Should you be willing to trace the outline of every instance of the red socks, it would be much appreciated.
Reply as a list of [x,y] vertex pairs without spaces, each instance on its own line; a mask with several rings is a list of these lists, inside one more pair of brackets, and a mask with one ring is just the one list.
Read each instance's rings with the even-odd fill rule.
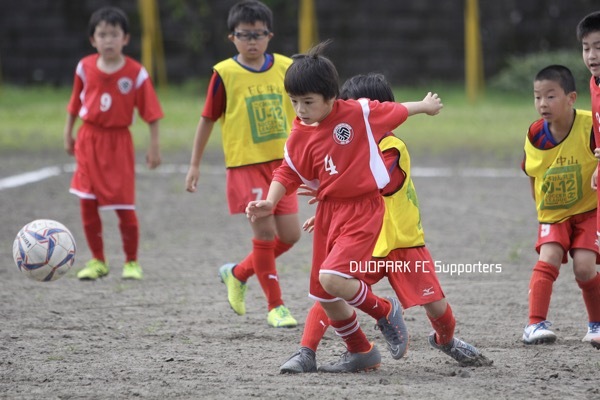
[[[81,199],[80,204],[83,227],[87,242],[93,257],[101,261],[105,262],[102,233],[102,224],[98,208],[97,200]],[[121,234],[126,261],[136,261],[139,242],[139,226],[135,210],[116,210],[119,220],[119,227]]]
[[559,275],[559,270],[551,264],[542,261],[538,261],[534,267],[529,286],[529,324],[534,324],[546,320],[548,312],[552,291],[553,284]]
[[123,248],[126,258],[125,262],[137,261],[137,256],[139,240],[139,226],[136,214],[134,210],[116,210],[119,220],[119,228],[121,233]]
[[346,302],[351,306],[357,308],[371,316],[375,319],[378,320],[388,315],[391,309],[390,303],[386,300],[374,295],[370,288],[362,281],[359,281],[360,284],[359,289],[353,298]]
[[589,322],[600,322],[600,273],[597,273],[595,277],[585,282],[577,281],[578,286],[581,288],[584,301],[588,314]]
[[353,315],[346,320],[336,321],[330,321],[332,326],[335,330],[337,335],[341,337],[344,341],[346,343],[347,349],[350,353],[361,353],[370,351],[371,346],[364,333],[360,328],[356,313],[353,310]]
[[256,239],[253,239],[253,249],[252,253],[253,257],[253,263],[255,267],[258,280],[267,299],[269,311],[283,304],[275,263],[274,249],[275,245],[275,241],[264,241]]
[[[255,274],[255,270],[253,260],[254,257],[252,251],[247,257],[235,266],[233,274],[237,279],[245,283],[249,278]],[[294,245],[283,242],[277,237],[275,237],[274,254],[275,258],[288,251]]]
[[326,331],[330,324],[329,319],[319,302],[315,302],[309,311],[305,321],[305,325],[300,345],[303,347],[307,347],[316,352],[319,344]]
[[103,249],[102,224],[98,209],[98,205],[96,200],[86,199],[81,199],[80,204],[83,227],[87,243],[92,254],[93,258],[97,259],[104,262],[105,258]]
[[451,309],[450,304],[447,304],[447,307],[443,315],[435,319],[428,315],[427,315],[430,321],[432,326],[436,333],[435,339],[437,344],[442,345],[448,344],[454,336],[455,326],[455,319],[453,313]]

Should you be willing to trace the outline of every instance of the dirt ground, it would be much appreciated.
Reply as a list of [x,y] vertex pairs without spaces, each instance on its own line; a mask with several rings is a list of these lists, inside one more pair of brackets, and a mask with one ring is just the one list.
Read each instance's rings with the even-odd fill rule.
[[[587,318],[581,295],[573,277],[571,264],[565,265],[555,287],[549,318],[559,338],[555,345],[525,346],[520,340],[527,317],[527,285],[536,256],[533,247],[536,231],[535,214],[527,180],[517,173],[511,177],[470,177],[453,168],[452,161],[438,162],[452,177],[415,177],[429,250],[444,269],[454,264],[501,264],[501,272],[440,273],[439,278],[457,317],[457,335],[478,347],[494,364],[489,367],[459,367],[454,360],[427,345],[427,334],[432,330],[422,308],[411,308],[404,313],[412,337],[407,358],[394,361],[387,352],[384,341],[367,316],[360,319],[366,334],[379,345],[383,358],[381,369],[372,373],[333,375],[318,373],[293,376],[279,374],[279,366],[296,350],[304,323],[293,329],[271,329],[266,322],[266,302],[256,279],[249,281],[246,316],[236,316],[228,306],[225,289],[216,273],[221,263],[241,260],[250,249],[250,230],[243,216],[229,217],[224,198],[224,173],[219,156],[210,157],[201,179],[200,193],[192,195],[184,192],[186,154],[163,154],[165,166],[154,172],[139,171],[137,192],[141,232],[140,261],[145,270],[144,281],[121,281],[122,253],[115,214],[103,211],[106,251],[113,272],[106,278],[95,282],[79,282],[74,275],[90,257],[80,224],[78,202],[67,190],[71,176],[69,172],[24,186],[0,190],[0,399],[168,399],[259,398],[384,399],[403,398],[426,399],[528,399],[600,399],[600,352],[580,340],[586,332]],[[65,278],[49,283],[39,283],[26,279],[13,264],[11,249],[15,234],[25,223],[38,218],[53,218],[69,226],[79,243],[76,264]],[[279,259],[278,268],[284,299],[295,317],[302,322],[311,303],[307,296],[311,249],[311,236],[306,233],[296,247]],[[73,162],[66,155],[49,153],[1,155],[0,179],[50,165],[60,166]],[[318,351],[318,362],[333,361],[344,350],[341,341],[330,331]],[[385,281],[374,287],[380,295],[393,295]],[[413,158],[414,165],[426,167],[431,163],[426,158]],[[312,213],[312,206],[301,206],[302,221]]]

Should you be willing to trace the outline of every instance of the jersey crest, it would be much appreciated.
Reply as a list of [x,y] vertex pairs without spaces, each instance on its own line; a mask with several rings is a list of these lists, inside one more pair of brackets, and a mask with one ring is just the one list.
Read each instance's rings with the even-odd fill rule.
[[126,94],[130,92],[131,91],[133,87],[133,83],[131,79],[127,77],[123,77],[118,80],[118,86],[119,90],[122,94]]
[[336,125],[333,131],[333,138],[336,143],[341,145],[345,145],[350,143],[354,137],[354,133],[353,129],[349,124],[345,123],[341,123]]

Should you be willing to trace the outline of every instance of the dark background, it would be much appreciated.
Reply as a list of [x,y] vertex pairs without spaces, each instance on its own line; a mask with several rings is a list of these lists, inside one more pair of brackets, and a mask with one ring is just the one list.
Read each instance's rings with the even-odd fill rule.
[[[456,82],[464,81],[464,0],[412,0],[315,0],[320,40],[331,38],[335,40],[326,54],[336,63],[342,79],[357,73],[372,71],[385,73],[396,84],[419,84],[430,80]],[[132,39],[125,53],[140,60],[140,22],[137,0],[23,0],[17,1],[1,0],[0,5],[0,62],[3,82],[17,84],[45,83],[58,85],[71,84],[76,63],[83,56],[94,51],[87,38],[87,24],[91,13],[103,5],[114,5],[125,9],[131,21]],[[505,66],[508,57],[536,52],[570,49],[578,52],[579,46],[575,36],[575,27],[583,16],[600,8],[597,0],[480,0],[480,18],[486,79],[493,76]],[[159,5],[169,83],[178,83],[209,76],[213,64],[234,54],[235,48],[227,39],[226,19],[228,10],[237,0],[160,0]],[[298,1],[284,0],[264,0],[274,12],[274,29],[276,36],[271,42],[269,51],[291,55],[298,52]]]

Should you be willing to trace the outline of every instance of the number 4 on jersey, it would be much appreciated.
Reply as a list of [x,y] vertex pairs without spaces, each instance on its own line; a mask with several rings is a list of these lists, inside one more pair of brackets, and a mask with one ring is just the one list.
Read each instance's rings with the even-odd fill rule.
[[333,162],[332,158],[328,155],[326,155],[324,161],[325,167],[325,171],[329,172],[330,175],[333,175],[338,173],[338,172],[334,163]]

